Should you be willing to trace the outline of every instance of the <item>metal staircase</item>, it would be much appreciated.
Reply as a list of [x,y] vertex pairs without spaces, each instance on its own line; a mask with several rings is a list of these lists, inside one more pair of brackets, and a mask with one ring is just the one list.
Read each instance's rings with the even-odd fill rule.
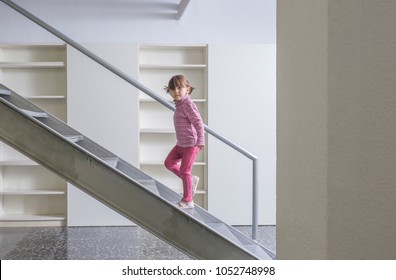
[[102,147],[48,113],[44,111],[0,83],[0,139],[9,145],[66,180],[119,213],[155,235],[178,248],[193,258],[204,259],[275,259],[274,253],[210,214],[198,206],[193,209],[182,210],[176,207],[175,203],[180,200],[181,196],[141,171]]

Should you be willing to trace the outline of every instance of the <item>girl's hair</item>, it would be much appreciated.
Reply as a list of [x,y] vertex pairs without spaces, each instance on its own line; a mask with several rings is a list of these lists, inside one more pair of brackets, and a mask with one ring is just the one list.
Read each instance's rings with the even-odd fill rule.
[[168,85],[169,86],[165,86],[164,89],[167,93],[171,90],[175,90],[178,87],[185,87],[190,88],[189,93],[190,95],[194,89],[194,87],[190,86],[190,84],[186,77],[183,75],[175,75],[169,80]]

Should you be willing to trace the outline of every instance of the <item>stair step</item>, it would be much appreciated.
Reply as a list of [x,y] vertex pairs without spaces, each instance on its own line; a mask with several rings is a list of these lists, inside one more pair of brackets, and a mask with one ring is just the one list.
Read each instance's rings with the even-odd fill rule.
[[149,179],[138,179],[140,180],[136,180],[152,192],[159,196],[161,196],[157,187],[155,180]]
[[83,135],[65,135],[66,138],[70,141],[74,143],[84,140],[82,139],[84,138]]
[[251,252],[260,258],[260,259],[265,260],[270,260],[274,259],[274,255],[272,253],[271,255],[262,248],[261,246],[257,245],[244,245],[245,248],[250,252]]
[[0,89],[0,95],[10,95],[11,93],[11,91],[6,89]]
[[44,112],[33,111],[24,109],[20,109],[20,111],[21,111],[28,115],[32,117],[39,118],[47,118],[48,116],[48,114]]
[[118,157],[101,157],[101,159],[111,166],[111,167],[116,168],[118,161]]
[[190,213],[191,215],[192,216],[198,220],[204,223],[205,223],[205,220],[203,218],[196,209],[193,209],[195,210]]
[[232,233],[224,223],[207,223],[207,225],[215,230],[225,237],[239,245],[243,245],[242,244],[238,238]]

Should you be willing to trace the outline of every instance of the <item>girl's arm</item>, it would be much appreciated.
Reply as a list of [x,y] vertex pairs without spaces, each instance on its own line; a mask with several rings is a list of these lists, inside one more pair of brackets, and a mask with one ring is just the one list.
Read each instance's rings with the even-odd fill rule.
[[204,130],[204,125],[200,114],[195,104],[191,102],[191,106],[188,106],[188,110],[187,115],[190,121],[194,127],[197,133],[197,145],[201,150],[203,149],[205,145]]

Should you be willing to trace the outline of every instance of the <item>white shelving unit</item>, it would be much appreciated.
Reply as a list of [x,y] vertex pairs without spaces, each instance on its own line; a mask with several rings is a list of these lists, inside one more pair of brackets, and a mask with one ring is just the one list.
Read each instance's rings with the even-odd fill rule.
[[[181,46],[142,45],[139,48],[139,80],[146,86],[159,94],[165,94],[163,88],[167,85],[170,78],[177,74],[182,74],[188,77],[190,83],[195,89],[191,97],[197,106],[204,121],[207,121],[207,45]],[[140,168],[145,172],[174,190],[180,193],[182,192],[182,185],[181,180],[165,168],[163,164],[165,158],[176,142],[176,138],[173,123],[173,112],[141,92],[139,105],[140,117]],[[205,208],[207,207],[207,146],[204,151],[200,153],[193,168],[193,173],[201,178],[194,201]],[[168,100],[172,101],[170,95]]]
[[[66,182],[5,144],[0,142],[0,226],[33,226],[64,225],[66,221],[67,205]],[[0,81],[8,87],[27,98],[40,107],[53,114],[63,121],[67,121],[66,98],[67,93],[66,84],[66,46],[57,44],[9,44],[0,46]]]

